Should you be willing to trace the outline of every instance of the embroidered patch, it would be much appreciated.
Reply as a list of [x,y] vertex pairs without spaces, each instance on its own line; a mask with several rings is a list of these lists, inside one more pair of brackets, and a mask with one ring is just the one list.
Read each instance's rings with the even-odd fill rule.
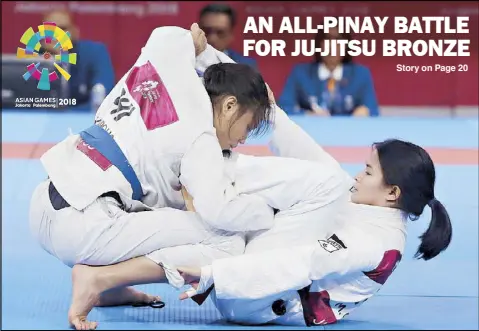
[[337,251],[341,249],[345,249],[347,248],[341,240],[334,234],[331,237],[326,240],[318,240],[318,241],[322,248],[331,253]]
[[126,80],[126,84],[132,97],[139,106],[142,119],[148,131],[171,124],[179,120],[175,107],[165,86],[154,66],[148,61],[147,63],[138,67],[134,67],[129,74]]

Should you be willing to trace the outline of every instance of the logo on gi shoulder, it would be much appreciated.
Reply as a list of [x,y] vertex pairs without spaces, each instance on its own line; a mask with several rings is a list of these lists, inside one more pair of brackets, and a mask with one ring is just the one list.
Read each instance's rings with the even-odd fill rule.
[[334,234],[326,240],[318,240],[319,243],[323,249],[324,249],[330,253],[337,251],[341,249],[345,249],[347,248],[341,240]]

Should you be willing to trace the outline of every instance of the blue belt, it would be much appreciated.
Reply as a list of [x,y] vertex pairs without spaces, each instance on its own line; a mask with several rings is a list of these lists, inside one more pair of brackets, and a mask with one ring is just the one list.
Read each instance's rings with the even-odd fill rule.
[[123,175],[130,184],[133,191],[132,199],[137,200],[141,200],[143,193],[140,182],[133,168],[130,164],[120,148],[111,135],[98,125],[94,125],[79,133],[84,142],[94,148],[113,164]]

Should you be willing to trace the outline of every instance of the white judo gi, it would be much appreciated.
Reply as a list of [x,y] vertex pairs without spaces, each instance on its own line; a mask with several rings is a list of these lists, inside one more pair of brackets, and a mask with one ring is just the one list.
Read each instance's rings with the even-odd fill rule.
[[[30,230],[44,249],[68,265],[78,264],[105,265],[144,255],[163,247],[192,244],[219,245],[229,254],[241,254],[244,249],[243,237],[233,232],[270,228],[273,220],[273,211],[258,197],[238,195],[225,171],[225,163],[214,127],[211,101],[195,69],[196,62],[194,46],[190,31],[174,27],[162,27],[154,30],[133,67],[124,75],[99,108],[95,118],[95,125],[79,134],[72,134],[45,153],[40,159],[49,178],[38,186],[32,196],[30,210]],[[184,203],[180,190],[182,184],[194,199],[195,213],[183,211]],[[105,154],[116,148],[120,150],[114,155],[122,161],[114,163]],[[110,145],[101,154],[95,144],[109,141]],[[55,206],[54,199],[66,201],[61,207]],[[101,196],[109,192],[117,192],[118,198],[111,194]],[[210,229],[221,230],[221,236]]]
[[[330,324],[342,319],[380,290],[401,259],[406,241],[406,219],[400,210],[356,204],[341,198],[333,206],[329,216],[336,217],[336,228],[326,230],[309,224],[327,221],[319,218],[326,216],[316,211],[294,216],[277,214],[273,229],[260,232],[246,245],[246,255],[216,260],[209,266],[203,267],[201,283],[204,289],[214,283],[212,298],[217,308],[228,321],[249,325],[264,324],[275,324],[297,326],[309,326]],[[298,126],[287,118],[286,114],[277,108],[276,125],[272,144],[281,156],[316,161],[315,172],[328,172],[332,170],[343,173],[337,162],[318,145]],[[343,191],[347,195],[353,182],[353,178],[344,178]]]
[[[348,196],[345,187],[345,173],[330,168],[318,172],[318,165],[314,162],[273,156],[269,157],[259,157],[232,153],[235,159],[234,168],[235,187],[239,194],[252,195],[262,199],[268,205],[278,210],[274,218],[274,226],[268,230],[244,232],[249,243],[247,247],[251,250],[256,249],[257,239],[263,237],[264,241],[258,241],[259,249],[283,247],[289,242],[300,242],[317,240],[315,233],[327,233],[332,229],[337,227],[335,216],[339,207],[344,204]],[[201,245],[194,245],[173,247],[160,250],[154,254],[154,261],[167,267],[167,277],[171,285],[178,287],[183,285],[181,277],[174,271],[176,266],[203,266],[211,262],[204,259],[200,261],[195,260],[197,247],[201,249]],[[309,217],[302,217],[307,213]]]

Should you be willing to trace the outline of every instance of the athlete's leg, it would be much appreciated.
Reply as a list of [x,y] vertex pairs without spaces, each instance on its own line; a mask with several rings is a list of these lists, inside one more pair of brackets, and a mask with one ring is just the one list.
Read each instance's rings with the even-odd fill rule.
[[70,207],[55,210],[49,197],[49,183],[45,182],[39,185],[32,198],[30,217],[30,224],[32,232],[43,248],[69,266],[77,264],[98,265],[109,265],[147,254],[158,249],[181,245],[198,243],[209,238],[210,234],[200,219],[195,213],[169,208],[165,208],[149,211],[130,213],[124,211],[115,199],[108,197],[99,198],[82,212]]
[[[201,244],[171,247],[155,251],[143,257],[134,258],[117,264],[100,267],[94,267],[82,265],[76,265],[73,269],[72,277],[73,287],[73,293],[72,304],[69,311],[69,321],[76,329],[95,328],[97,323],[86,320],[87,315],[95,305],[99,305],[102,293],[113,289],[142,284],[168,282],[175,287],[179,287],[185,284],[174,267],[184,265],[192,265],[200,267],[209,264],[216,259],[242,254],[244,250],[244,239],[242,235],[219,235],[213,234],[208,240]],[[142,299],[150,300],[156,299],[150,296]],[[111,300],[119,300],[113,294]]]

